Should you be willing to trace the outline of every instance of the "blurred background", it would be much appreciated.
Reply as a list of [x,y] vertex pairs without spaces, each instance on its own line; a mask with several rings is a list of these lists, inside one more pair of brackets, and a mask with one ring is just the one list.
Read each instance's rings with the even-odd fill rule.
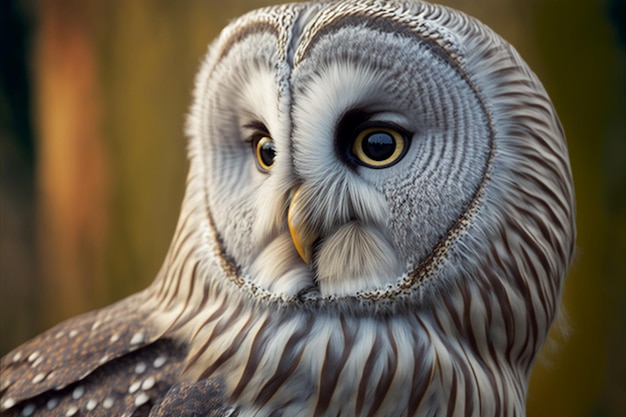
[[[274,3],[270,0],[228,0],[227,7],[208,0],[157,1],[1,0],[0,11],[0,355],[65,318],[108,304],[149,285],[160,266],[172,236],[184,189],[187,166],[183,130],[194,74],[210,40],[233,18],[253,8]],[[532,376],[528,405],[528,416],[626,416],[626,90],[623,0],[452,0],[445,3],[481,19],[514,45],[544,82],[567,133],[577,196],[578,252],[564,289],[564,310],[568,325],[567,336],[555,331],[541,356]]]

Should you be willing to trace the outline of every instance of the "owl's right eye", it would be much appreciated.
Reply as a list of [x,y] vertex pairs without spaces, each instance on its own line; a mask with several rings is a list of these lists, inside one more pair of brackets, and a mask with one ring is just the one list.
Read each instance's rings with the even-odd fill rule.
[[252,145],[255,152],[257,166],[260,171],[266,173],[271,169],[274,163],[275,157],[275,145],[272,139],[268,136],[261,136],[252,141]]
[[395,129],[387,127],[371,127],[363,130],[356,136],[352,148],[352,152],[360,164],[372,168],[383,168],[388,167],[396,163],[403,157],[406,150],[405,139],[403,135]]
[[350,167],[361,166],[368,168],[379,169],[390,167],[400,161],[406,154],[410,144],[411,135],[405,128],[390,120],[382,120],[381,116],[374,113],[370,113],[356,109],[347,112],[340,120],[337,127],[335,143],[337,153]]

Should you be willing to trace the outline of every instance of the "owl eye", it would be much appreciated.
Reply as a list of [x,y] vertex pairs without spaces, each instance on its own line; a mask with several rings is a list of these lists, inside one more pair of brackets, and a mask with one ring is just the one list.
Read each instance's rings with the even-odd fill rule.
[[257,166],[259,170],[266,173],[271,169],[274,163],[275,157],[275,145],[272,139],[268,136],[261,136],[252,142],[256,157]]
[[359,132],[354,141],[352,147],[352,152],[360,164],[372,168],[384,168],[392,165],[399,161],[404,155],[406,150],[406,141],[403,134],[391,128],[385,127],[370,127]]

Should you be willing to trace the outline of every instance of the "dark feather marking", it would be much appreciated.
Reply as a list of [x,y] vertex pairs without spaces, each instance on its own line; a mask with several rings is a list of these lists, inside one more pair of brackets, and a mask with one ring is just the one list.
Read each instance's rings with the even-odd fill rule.
[[356,331],[348,326],[345,321],[345,317],[340,317],[341,329],[341,333],[343,337],[343,343],[338,348],[333,348],[332,343],[332,337],[329,339],[324,360],[321,371],[319,385],[319,394],[314,416],[324,416],[329,405],[336,388],[340,373],[341,373],[353,348],[356,336]]
[[360,415],[364,404],[366,390],[371,384],[371,373],[377,358],[378,352],[380,351],[381,343],[379,332],[376,332],[375,339],[365,363],[363,367],[363,374],[362,374],[357,393],[356,404],[355,411],[356,415]]
[[[210,376],[239,350],[241,344],[246,338],[251,328],[256,322],[253,314],[250,314],[245,324],[234,339],[229,347],[225,350],[222,353],[213,363],[201,373],[199,379],[204,379]],[[230,320],[224,320],[224,327],[232,328],[232,323],[230,322],[239,319],[238,315],[233,315]],[[215,337],[215,331],[211,336],[211,338]]]
[[262,357],[265,352],[267,345],[267,340],[273,335],[267,331],[269,322],[270,321],[266,318],[253,339],[250,354],[244,370],[240,379],[232,394],[232,398],[237,398],[243,391],[254,375],[260,363]]
[[452,373],[452,379],[451,384],[449,389],[449,393],[446,416],[451,417],[455,414],[456,406],[457,384],[456,373],[454,370]]
[[310,332],[313,325],[314,320],[309,318],[304,325],[291,335],[287,342],[283,351],[280,356],[280,360],[274,375],[268,380],[260,391],[254,402],[261,405],[266,404],[277,391],[294,372],[301,360],[304,348],[303,342]]
[[384,368],[380,379],[376,384],[374,399],[372,406],[368,414],[368,417],[374,417],[382,404],[385,397],[390,387],[397,370],[398,360],[398,351],[396,342],[391,330],[387,327],[387,336],[392,350],[391,354],[387,353],[387,362]]

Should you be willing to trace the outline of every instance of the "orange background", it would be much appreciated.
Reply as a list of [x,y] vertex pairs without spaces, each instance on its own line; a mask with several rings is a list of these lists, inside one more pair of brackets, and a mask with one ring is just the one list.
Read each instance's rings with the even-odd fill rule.
[[[229,0],[226,7],[207,1],[85,1],[42,0],[4,2],[0,11],[3,49],[0,96],[1,227],[0,237],[0,354],[66,318],[110,303],[147,286],[159,268],[171,238],[183,194],[187,166],[183,126],[195,72],[210,40],[233,18],[268,1]],[[565,287],[564,310],[569,324],[566,338],[556,331],[533,372],[528,403],[528,416],[626,416],[626,216],[625,49],[613,21],[619,17],[608,1],[518,0],[455,1],[445,3],[478,17],[514,45],[542,79],[557,108],[568,137],[578,203],[578,253]]]

